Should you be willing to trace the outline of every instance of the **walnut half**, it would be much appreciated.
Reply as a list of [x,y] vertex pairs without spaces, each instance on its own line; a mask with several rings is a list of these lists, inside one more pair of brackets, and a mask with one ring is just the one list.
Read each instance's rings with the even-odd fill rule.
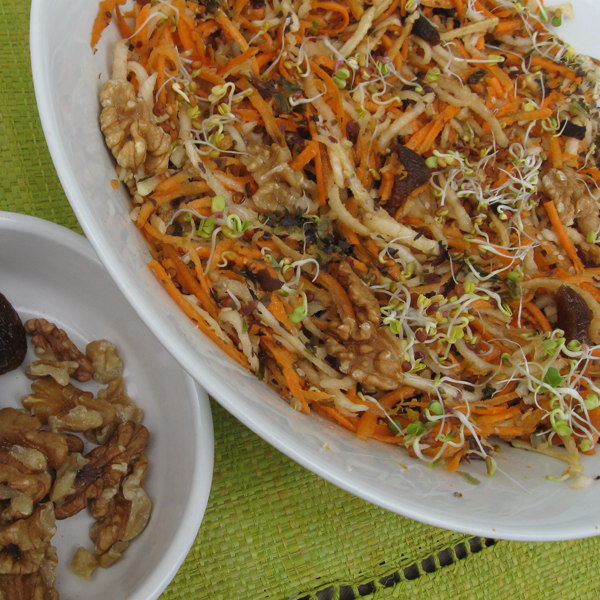
[[106,384],[121,376],[123,368],[123,364],[116,351],[115,345],[108,341],[103,339],[90,342],[86,347],[86,355],[93,367],[94,372],[93,376],[94,380],[102,384]]
[[47,423],[52,431],[59,432],[64,431],[81,432],[97,428],[112,422],[115,416],[115,409],[110,403],[102,399],[95,399],[92,393],[82,391],[70,384],[62,386],[53,380],[38,380],[32,383],[32,394],[22,397],[21,401],[24,407],[34,413],[43,423]]
[[111,437],[120,424],[129,421],[140,423],[143,417],[143,412],[140,408],[136,406],[126,392],[123,377],[118,377],[110,382],[106,388],[102,389],[98,392],[98,398],[105,400],[111,403],[115,410],[115,419],[107,425],[86,432],[85,435],[91,442],[98,444],[105,444]]
[[171,147],[171,138],[158,126],[152,122],[150,110],[144,99],[136,95],[133,85],[126,79],[127,67],[127,42],[120,41],[115,45],[112,78],[105,83],[101,91],[100,98],[102,109],[100,117],[100,125],[108,146],[120,167],[136,172],[142,165],[147,173],[159,174],[167,170]]
[[64,519],[76,514],[86,507],[89,501],[98,498],[106,488],[118,485],[129,472],[136,460],[144,453],[148,443],[149,436],[148,431],[144,426],[130,422],[119,425],[112,437],[106,445],[96,447],[83,457],[88,461],[83,465],[73,464],[72,469],[75,473],[72,482],[72,488],[64,498],[55,498],[56,515],[58,519]]
[[[1,513],[2,518],[6,520],[11,520],[30,515],[34,505],[41,501],[48,493],[50,489],[52,481],[50,475],[44,471],[40,473],[22,473],[19,469],[7,464],[0,464],[0,486],[1,490],[0,497],[4,496],[4,500],[10,500],[9,506],[3,509]],[[32,502],[27,501],[28,497]]]
[[33,362],[27,366],[25,372],[28,378],[33,379],[44,378],[48,376],[52,377],[58,384],[64,386],[68,384],[70,380],[70,376],[79,368],[79,364],[74,361],[55,361],[44,359]]
[[59,596],[54,587],[58,560],[56,549],[50,545],[50,541],[56,530],[53,505],[49,502],[38,506],[35,512],[28,518],[19,520],[0,528],[0,599],[5,600],[58,600]]
[[68,454],[68,445],[64,437],[54,432],[40,431],[43,424],[41,420],[23,411],[8,407],[0,410],[0,443],[10,444],[37,450],[42,453],[51,467],[57,467],[64,463]]
[[65,332],[52,323],[50,323],[44,319],[29,319],[24,325],[26,332],[32,335],[31,341],[36,348],[36,353],[40,358],[52,361],[73,361],[78,363],[78,368],[72,375],[77,381],[82,382],[89,381],[93,373],[93,368],[90,362],[85,355],[81,353]]
[[342,261],[339,265],[339,278],[346,290],[354,310],[355,318],[345,318],[343,322],[334,320],[328,330],[332,335],[324,340],[327,352],[339,360],[341,372],[349,375],[356,381],[362,384],[369,390],[387,390],[396,389],[403,381],[402,361],[393,339],[380,327],[381,319],[378,302],[370,289],[352,269],[348,262]]
[[300,206],[305,202],[304,197],[314,197],[316,186],[313,182],[306,178],[301,170],[292,169],[289,164],[292,157],[289,148],[275,144],[267,146],[251,143],[247,147],[248,155],[240,155],[240,160],[255,179],[259,189],[253,194],[251,201],[260,212],[273,212],[283,206]]
[[589,192],[583,182],[577,178],[576,174],[569,166],[562,169],[550,168],[542,178],[542,188],[554,202],[562,223],[567,226],[572,225],[575,219],[579,228],[584,235],[590,232],[596,232],[600,226],[600,214],[597,201]]
[[54,508],[52,502],[40,504],[32,515],[25,519],[21,519],[0,527],[0,573],[20,575],[34,573],[38,571],[45,556],[47,546],[56,531]]
[[0,409],[0,523],[28,517],[32,514],[36,504],[44,499],[50,489],[52,481],[50,474],[46,472],[47,465],[59,466],[66,458],[68,449],[65,441],[59,434],[39,431],[43,425],[39,419],[12,408]]
[[36,572],[29,574],[0,574],[0,600],[59,600],[59,595],[54,586],[56,578],[56,569],[58,562],[58,556],[55,548],[48,543],[45,547],[45,553],[43,557],[39,568]]
[[92,503],[92,514],[97,520],[90,532],[90,536],[95,545],[94,550],[99,556],[99,564],[104,568],[108,567],[119,558],[128,545],[130,541],[142,532],[146,526],[150,516],[152,504],[148,496],[142,487],[146,476],[147,468],[147,459],[145,455],[141,455],[135,463],[131,474],[124,478],[119,488],[110,488],[101,496]]

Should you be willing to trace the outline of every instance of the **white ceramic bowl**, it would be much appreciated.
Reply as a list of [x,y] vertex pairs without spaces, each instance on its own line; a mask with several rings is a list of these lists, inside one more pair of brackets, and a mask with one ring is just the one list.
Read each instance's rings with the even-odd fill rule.
[[[89,528],[94,521],[87,510],[67,520],[57,522],[58,530],[52,541],[58,550],[57,588],[62,599],[85,598],[89,600],[153,600],[159,596],[174,576],[193,543],[205,512],[212,480],[214,442],[210,406],[207,395],[161,346],[122,296],[84,237],[52,223],[24,215],[0,212],[0,290],[11,302],[23,320],[40,316],[63,328],[80,349],[94,339],[106,338],[114,343],[124,363],[123,375],[128,393],[145,412],[143,423],[151,434],[147,451],[149,466],[145,488],[154,504],[149,524],[141,535],[133,540],[121,559],[108,569],[98,569],[88,583],[72,573],[68,565],[78,545],[90,549]],[[19,398],[30,391],[31,382],[24,374],[25,366],[35,359],[29,340],[30,353],[21,367],[0,377],[0,405],[21,408]],[[94,391],[103,387],[92,382],[78,387]]]
[[[481,464],[468,467],[482,483],[473,487],[463,477],[425,467],[401,451],[375,442],[365,443],[317,416],[306,417],[296,412],[252,376],[239,368],[191,325],[146,267],[150,255],[128,216],[128,203],[123,192],[113,190],[108,182],[114,177],[114,167],[98,126],[98,93],[110,70],[110,51],[116,38],[112,28],[106,31],[95,56],[90,49],[90,30],[98,5],[97,0],[53,0],[32,0],[31,53],[37,101],[46,138],[62,184],[82,226],[104,265],[139,315],[184,368],[226,408],[253,431],[293,459],[341,488],[384,508],[436,526],[484,536],[520,540],[557,540],[597,535],[600,531],[600,488],[594,487],[576,492],[545,479],[546,474],[560,474],[562,467],[551,460],[507,448],[498,464],[502,470],[489,480]],[[568,25],[571,41],[577,40],[577,49],[600,52],[593,24],[600,22],[600,2],[581,0],[572,3],[585,9],[575,25]],[[587,473],[593,476],[600,474],[600,464],[597,458],[584,458]]]

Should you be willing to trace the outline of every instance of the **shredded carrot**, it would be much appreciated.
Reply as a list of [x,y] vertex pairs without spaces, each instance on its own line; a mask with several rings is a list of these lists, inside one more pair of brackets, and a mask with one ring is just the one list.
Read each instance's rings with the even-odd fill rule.
[[123,15],[119,7],[118,2],[114,10],[114,14],[117,18],[117,21],[120,35],[124,38],[128,38],[133,34]]
[[519,121],[541,120],[546,118],[552,116],[553,112],[550,108],[543,108],[538,110],[526,111],[521,111],[508,116],[501,120],[505,123],[510,124]]
[[339,24],[334,28],[329,27],[324,30],[327,31],[336,31],[345,29],[349,23],[350,19],[348,12],[342,4],[335,2],[325,1],[327,2],[314,2],[312,7],[316,9],[319,8],[337,13],[341,16],[342,20],[341,24]]
[[446,107],[440,116],[440,118],[432,122],[436,124],[427,132],[427,134],[416,150],[418,154],[423,154],[429,151],[434,143],[435,140],[446,124],[460,112],[460,107],[451,105]]
[[445,469],[448,471],[455,471],[457,470],[461,460],[465,453],[459,450],[459,451],[455,453],[453,457],[446,463]]
[[562,156],[562,152],[559,139],[556,137],[551,136],[549,139],[553,167],[558,169],[562,168],[563,163]]
[[578,255],[574,245],[567,233],[562,223],[555,206],[554,202],[550,201],[544,203],[545,209],[564,250],[569,258],[573,263],[577,272],[582,274],[584,271],[584,267]]
[[314,70],[315,74],[323,80],[331,97],[334,104],[333,109],[337,116],[340,124],[344,127],[346,120],[338,87],[330,76],[315,62],[311,61],[311,68]]
[[391,195],[393,189],[394,181],[395,177],[393,171],[387,171],[382,174],[382,183],[379,190],[381,203],[385,204]]
[[315,403],[317,404],[313,404],[313,409],[319,414],[323,416],[331,418],[347,429],[353,432],[357,432],[357,425],[351,420],[343,415],[336,409],[332,407],[326,405]]
[[242,366],[247,367],[248,363],[246,357],[230,345],[222,341],[194,309],[191,304],[184,299],[181,293],[173,283],[162,266],[155,260],[147,264],[155,272],[157,277],[162,284],[178,305],[186,314],[202,331],[206,335],[222,349],[232,358]]
[[489,18],[493,18],[496,16],[488,10],[477,0],[475,0],[474,5],[477,10],[484,15]]
[[374,413],[369,411],[365,411],[362,415],[356,433],[358,438],[365,440],[372,436],[372,435],[375,430],[375,426],[377,422],[378,416]]
[[218,318],[215,302],[205,291],[192,274],[189,269],[181,260],[174,248],[168,244],[163,245],[163,252],[171,261],[183,286],[187,289],[188,293],[195,295],[200,302],[203,308],[208,311],[214,319]]
[[271,303],[270,302],[269,309],[270,311],[278,320],[281,323],[290,331],[294,331],[295,329],[294,325],[290,321],[287,313],[285,310],[282,300],[274,293],[270,293],[269,295]]
[[410,386],[403,386],[384,395],[379,401],[382,405],[389,408],[393,406],[398,402],[402,401],[411,397],[416,391],[416,389]]
[[245,80],[241,80],[238,85],[244,90],[252,89],[252,92],[248,98],[253,106],[259,113],[263,119],[268,132],[270,136],[281,144],[285,143],[283,136],[279,130],[276,122],[269,107],[260,95],[256,89]]
[[112,15],[113,11],[118,11],[118,5],[122,5],[125,4],[126,0],[102,0],[100,3],[99,10],[93,26],[91,40],[91,47],[95,48],[99,41],[103,31],[110,23],[112,19]]
[[311,160],[317,156],[319,150],[318,146],[318,142],[313,140],[307,144],[303,151],[293,160],[289,164],[292,169],[299,170],[305,167]]
[[244,51],[248,50],[249,46],[247,41],[240,32],[235,25],[226,15],[223,11],[219,11],[215,19],[221,26],[226,36],[238,43],[243,52]]
[[342,285],[333,277],[328,273],[324,271],[320,271],[318,281],[336,298],[341,314],[342,322],[346,319],[354,321],[356,317],[352,303]]
[[504,19],[498,23],[494,31],[498,35],[506,35],[514,31],[522,26],[522,20],[518,18],[512,19]]
[[540,309],[536,305],[531,302],[524,304],[524,306],[532,315],[539,324],[543,332],[551,332],[553,329],[550,323],[546,317]]
[[406,143],[406,147],[410,148],[412,150],[416,151],[423,142],[428,135],[429,131],[434,130],[437,126],[437,124],[442,120],[440,119],[431,122],[425,127],[420,129],[410,137],[410,140]]
[[584,282],[580,284],[580,288],[591,294],[596,300],[596,301],[600,302],[600,290],[589,282]]
[[234,20],[237,20],[237,16],[241,14],[243,10],[246,6],[248,4],[249,0],[236,0],[234,6],[233,4],[232,13],[235,15]]
[[217,73],[219,75],[225,77],[231,73],[236,70],[245,63],[253,59],[253,58],[258,52],[258,48],[248,48],[247,50],[237,57],[231,60],[225,65],[218,68]]
[[[378,17],[378,19],[374,22],[379,23],[383,21],[392,15],[398,8],[400,0],[392,0],[392,2],[386,11]],[[358,0],[351,0],[351,5],[356,3]],[[353,15],[358,19],[358,18],[353,9]],[[361,15],[362,13],[362,6],[361,8]]]
[[310,407],[304,395],[299,376],[293,366],[294,358],[285,348],[277,346],[277,344],[265,338],[261,342],[273,355],[278,364],[281,366],[284,377],[292,395],[301,403],[301,411],[306,414],[310,414]]
[[144,45],[148,40],[148,19],[150,11],[150,4],[145,4],[142,8],[136,20],[134,28],[134,33],[131,38],[131,42],[135,47],[139,44]]
[[551,72],[556,72],[566,78],[574,81],[577,80],[577,76],[574,71],[564,66],[550,60],[544,57],[535,55],[530,58],[530,62],[531,66],[539,66]]

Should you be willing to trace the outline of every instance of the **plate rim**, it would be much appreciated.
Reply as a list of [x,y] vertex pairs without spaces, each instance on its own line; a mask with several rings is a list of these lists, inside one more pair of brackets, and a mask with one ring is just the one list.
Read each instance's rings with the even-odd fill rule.
[[[163,593],[175,576],[191,550],[203,521],[212,487],[212,482],[214,467],[214,427],[208,393],[178,364],[184,385],[191,397],[190,408],[190,416],[196,424],[195,429],[203,433],[194,438],[194,467],[190,475],[192,483],[179,528],[155,569],[136,591],[130,596],[128,600],[155,600]],[[0,210],[0,235],[5,231],[21,232],[26,235],[35,232],[35,236],[44,240],[46,244],[59,246],[75,253],[104,271],[120,295],[123,296],[86,238],[74,231],[50,221],[26,214]],[[146,327],[158,346],[163,346],[151,330]],[[162,564],[166,554],[173,554],[168,563]],[[123,297],[123,302],[129,302]]]

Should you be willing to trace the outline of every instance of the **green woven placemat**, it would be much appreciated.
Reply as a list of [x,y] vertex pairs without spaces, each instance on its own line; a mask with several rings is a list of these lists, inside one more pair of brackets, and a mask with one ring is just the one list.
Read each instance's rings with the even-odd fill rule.
[[[191,552],[162,598],[166,599],[271,599],[334,598],[411,599],[564,599],[571,598],[596,600],[600,595],[595,569],[600,560],[600,539],[545,544],[498,542],[474,554],[469,551],[481,541],[469,542],[466,536],[414,522],[373,506],[338,489],[281,455],[213,402],[215,430],[215,472],[207,512]],[[61,188],[46,147],[35,105],[28,53],[28,0],[0,0],[0,210],[23,212],[81,231]]]

